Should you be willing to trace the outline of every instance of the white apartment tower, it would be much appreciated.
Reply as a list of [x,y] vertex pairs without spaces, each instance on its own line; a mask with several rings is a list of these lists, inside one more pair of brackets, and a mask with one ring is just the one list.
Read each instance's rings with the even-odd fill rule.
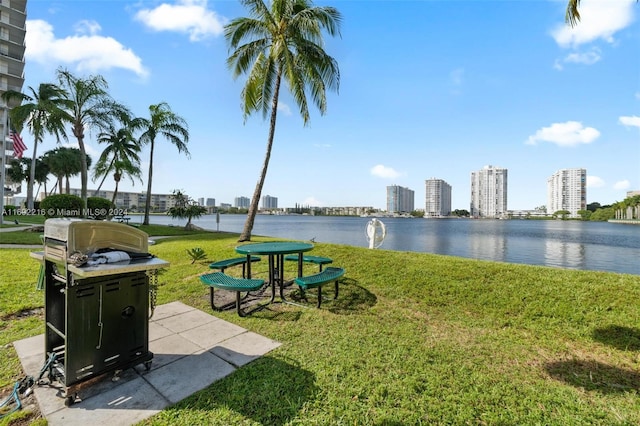
[[451,187],[448,183],[441,179],[432,178],[425,181],[426,198],[425,209],[425,218],[432,217],[438,217],[449,216],[451,213]]
[[471,217],[480,218],[501,218],[507,216],[507,169],[489,165],[478,171],[471,173],[471,194],[470,213]]
[[586,210],[587,203],[586,196],[586,169],[577,168],[559,170],[547,179],[547,212],[551,214],[558,211],[563,210],[569,211],[569,217],[578,218],[578,210]]
[[278,207],[278,199],[279,198],[268,195],[266,195],[262,197],[262,208],[265,209],[277,209]]
[[387,187],[387,213],[409,213],[414,211],[414,201],[415,195],[413,190],[400,186],[395,185]]
[[[26,0],[0,0],[0,95],[10,90],[21,92],[24,82],[24,63],[26,24]],[[9,111],[20,104],[20,100],[14,100],[8,103],[0,99],[0,192],[0,210],[4,210],[5,198],[20,192],[20,182],[11,182],[6,175],[7,160],[13,157],[13,144],[9,137],[9,130],[6,125],[8,118]],[[4,223],[0,215],[0,224]]]
[[234,207],[239,208],[244,208],[248,209],[250,205],[250,199],[247,197],[242,196],[238,197],[235,197],[234,202]]

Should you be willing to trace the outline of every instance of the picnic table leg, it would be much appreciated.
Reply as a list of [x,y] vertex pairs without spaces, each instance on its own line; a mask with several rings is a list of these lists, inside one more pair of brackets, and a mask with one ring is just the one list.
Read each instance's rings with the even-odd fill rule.
[[280,289],[280,296],[283,302],[284,300],[285,302],[284,293],[284,255],[278,255],[277,259],[278,263],[278,268],[279,274],[278,278]]
[[298,256],[298,277],[302,277],[303,275],[303,258],[302,253],[299,253]]
[[275,269],[276,265],[274,264],[275,262],[274,255],[269,254],[269,280],[272,290],[272,294],[271,301],[269,302],[274,302],[276,293],[275,287],[276,283],[276,276]]
[[[246,278],[250,279],[251,277],[251,255],[249,254],[247,254],[246,271]],[[244,270],[245,265],[243,265],[243,276],[244,278],[245,268]]]

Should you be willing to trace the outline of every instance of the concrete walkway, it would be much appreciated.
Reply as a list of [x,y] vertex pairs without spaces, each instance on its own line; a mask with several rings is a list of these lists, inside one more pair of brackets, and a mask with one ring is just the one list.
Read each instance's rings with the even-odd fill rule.
[[[55,386],[35,385],[34,391],[42,414],[47,420],[49,426],[85,426],[89,424],[97,426],[132,425],[157,413],[169,405],[177,402],[223,378],[241,367],[278,347],[281,344],[179,302],[173,302],[158,306],[149,324],[149,349],[154,355],[149,372],[141,365],[126,370],[116,377],[112,376],[83,390],[76,403],[67,408],[61,395],[62,386],[54,382]],[[45,361],[44,348],[44,334],[13,343],[22,364],[25,374],[37,377]]]

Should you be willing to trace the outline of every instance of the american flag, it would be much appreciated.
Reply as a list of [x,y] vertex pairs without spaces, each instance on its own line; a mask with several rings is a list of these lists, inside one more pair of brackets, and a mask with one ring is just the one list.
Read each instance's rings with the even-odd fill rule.
[[24,151],[28,149],[27,148],[22,139],[19,133],[14,130],[10,130],[10,136],[12,140],[14,145],[13,150],[14,150],[14,154],[17,159],[21,159]]

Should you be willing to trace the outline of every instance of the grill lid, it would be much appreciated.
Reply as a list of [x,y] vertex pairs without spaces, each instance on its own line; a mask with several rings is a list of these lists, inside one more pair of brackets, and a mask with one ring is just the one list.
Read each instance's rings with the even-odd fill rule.
[[146,253],[148,249],[148,234],[131,226],[122,223],[71,218],[55,218],[45,220],[44,231],[45,244],[50,240],[55,240],[66,244],[67,253],[79,252],[90,255],[100,249],[108,248],[135,253]]

